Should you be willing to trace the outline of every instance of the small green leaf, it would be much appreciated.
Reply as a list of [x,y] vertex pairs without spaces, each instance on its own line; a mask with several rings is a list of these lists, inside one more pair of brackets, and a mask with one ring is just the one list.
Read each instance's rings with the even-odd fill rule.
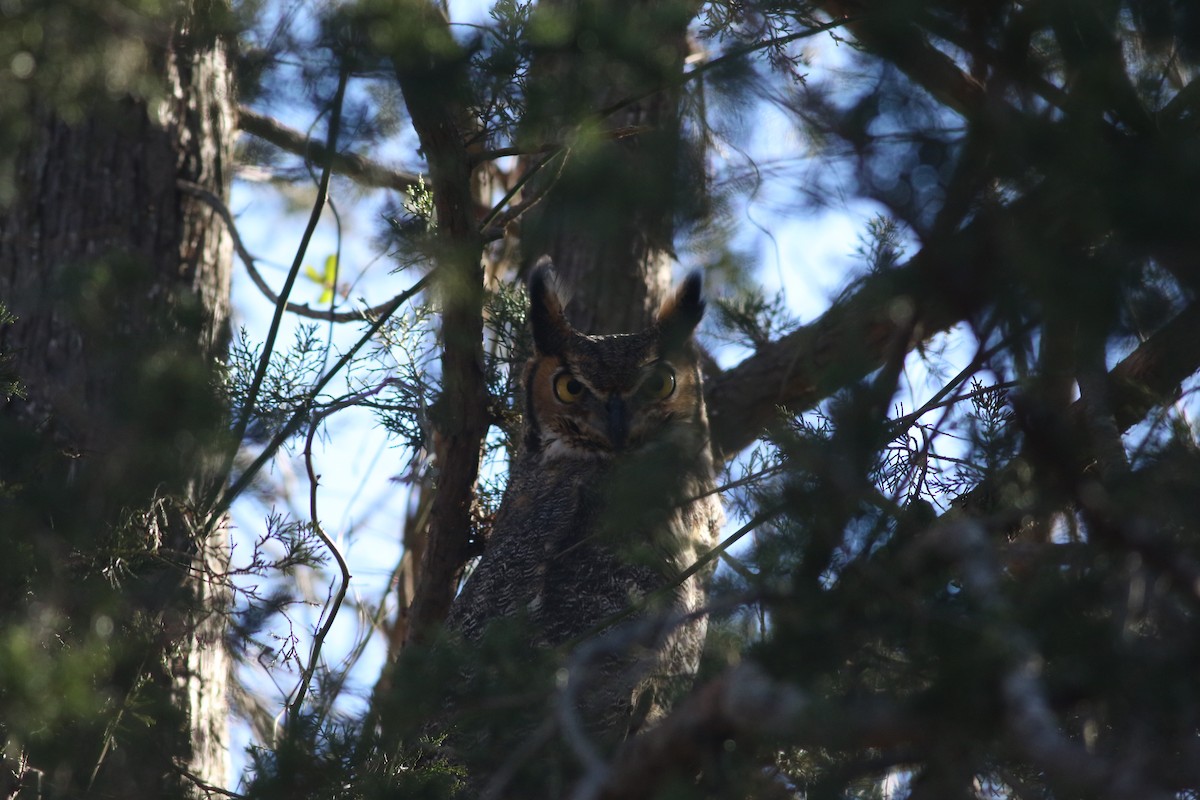
[[323,271],[319,272],[310,265],[305,265],[303,272],[306,278],[322,287],[322,291],[318,300],[318,304],[327,304],[332,301],[336,287],[338,272],[338,260],[336,254],[330,254],[324,261]]

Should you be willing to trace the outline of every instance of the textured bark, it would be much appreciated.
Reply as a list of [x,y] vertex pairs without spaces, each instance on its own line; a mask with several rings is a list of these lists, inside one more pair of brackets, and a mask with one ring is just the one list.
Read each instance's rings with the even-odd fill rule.
[[[0,296],[19,321],[0,332],[0,345],[28,393],[7,403],[0,414],[0,431],[9,443],[24,442],[42,459],[37,466],[7,462],[4,477],[37,477],[37,496],[60,497],[60,505],[27,514],[42,557],[24,596],[0,590],[0,616],[17,620],[33,606],[55,607],[66,619],[63,636],[85,636],[97,611],[87,607],[107,585],[86,563],[124,522],[135,518],[143,551],[126,556],[137,564],[108,602],[115,632],[108,672],[93,679],[118,699],[111,712],[123,715],[145,686],[178,714],[158,719],[147,748],[121,746],[123,730],[140,727],[120,715],[107,732],[62,731],[61,742],[74,742],[75,753],[60,752],[62,763],[38,763],[36,752],[28,765],[45,773],[53,794],[76,794],[88,786],[95,796],[171,796],[189,785],[185,772],[209,784],[224,785],[227,771],[225,686],[228,664],[222,641],[225,590],[203,579],[208,569],[220,570],[228,554],[223,525],[209,525],[196,501],[214,476],[206,473],[207,434],[220,429],[221,414],[211,391],[211,366],[227,347],[232,243],[213,208],[176,185],[185,180],[227,199],[235,125],[231,75],[223,42],[196,35],[188,23],[181,23],[154,59],[162,94],[154,100],[90,98],[82,117],[67,122],[50,107],[29,110],[36,124],[15,161],[16,193],[13,204],[0,210]],[[134,654],[121,636],[135,629],[154,647]]]
[[436,430],[434,453],[439,472],[437,492],[431,504],[429,529],[407,621],[407,640],[421,640],[447,616],[462,567],[467,559],[472,506],[482,444],[490,423],[488,397],[483,374],[483,287],[482,242],[478,234],[472,190],[472,166],[466,144],[470,127],[462,62],[446,56],[456,52],[447,27],[430,12],[427,42],[443,43],[442,53],[404,53],[395,55],[398,82],[427,160],[437,219],[438,294],[442,312],[442,394],[434,411]]
[[[467,147],[471,116],[461,63],[446,55],[455,52],[437,14],[426,14],[428,54],[410,51],[394,55],[398,81],[429,167],[438,225],[439,282],[443,307],[443,393],[434,417],[438,428],[434,446],[439,476],[413,602],[406,618],[406,639],[419,640],[444,619],[469,552],[470,513],[482,442],[490,422],[483,379],[482,244],[476,221],[471,158]],[[598,236],[587,222],[586,207],[575,186],[561,191],[556,184],[538,208],[556,209],[533,221],[532,254],[550,253],[560,276],[578,300],[567,308],[573,323],[591,333],[638,330],[650,322],[669,288],[670,206],[630,204],[599,229],[618,234]],[[659,92],[627,105],[605,118],[604,127],[612,131],[627,128],[649,131],[659,151],[674,155],[679,133],[674,94]],[[616,83],[603,85],[603,94],[591,99],[595,110],[627,101],[640,87]],[[633,159],[642,144],[634,135],[621,140],[623,170],[641,173],[648,156]],[[654,192],[674,183],[674,161],[650,158],[661,165],[654,175],[645,176]],[[668,34],[681,67],[686,20],[681,18],[680,26]],[[550,63],[543,68],[558,80],[561,65]]]
[[[964,291],[964,282],[983,280],[988,274],[987,257],[981,252],[977,259],[958,252],[961,262],[975,264],[976,271],[961,271],[953,283],[938,278],[952,273],[959,260],[929,248],[902,268],[868,277],[855,293],[839,301],[817,320],[758,348],[757,352],[730,369],[705,379],[714,452],[720,461],[732,458],[781,419],[783,412],[799,413],[811,408],[837,390],[861,378],[883,365],[897,344],[908,350],[971,316],[982,296],[973,287]],[[970,241],[963,235],[960,244]]]
[[[681,74],[687,49],[687,13],[665,18],[655,16],[656,4],[633,0],[606,5],[597,24],[591,15],[598,14],[587,0],[557,0],[543,4],[549,13],[573,15],[574,36],[584,42],[605,25],[628,24],[621,36],[653,35],[655,41],[644,51],[671,55],[654,80],[638,71],[652,67],[634,62],[630,54],[581,54],[572,40],[564,44],[562,52],[550,52],[534,65],[535,99],[539,82],[551,104],[546,110],[533,109],[535,131],[563,132],[579,121],[560,117],[555,98],[578,98],[580,85],[588,88],[586,112],[605,134],[601,142],[568,147],[561,166],[533,179],[534,191],[545,191],[545,197],[527,214],[523,227],[525,256],[531,261],[549,254],[568,298],[566,313],[576,329],[594,334],[638,332],[648,325],[670,290],[674,217],[681,194],[679,167],[682,162],[678,104],[681,93],[673,81]],[[612,202],[620,191],[628,198],[622,203]]]

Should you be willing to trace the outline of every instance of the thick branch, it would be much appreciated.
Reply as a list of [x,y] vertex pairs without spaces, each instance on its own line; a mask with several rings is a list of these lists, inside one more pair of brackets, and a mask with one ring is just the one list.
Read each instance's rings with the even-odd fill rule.
[[[1178,392],[1182,381],[1200,369],[1200,349],[1194,345],[1200,338],[1200,300],[1192,303],[1139,346],[1108,373],[1108,389],[1113,418],[1118,432],[1123,433],[1140,421],[1155,407],[1171,402]],[[993,479],[982,482],[954,502],[954,507],[961,510],[989,508],[994,499],[1007,493],[1004,487],[1014,482],[1023,483],[1027,478],[1020,477],[1027,469],[1015,463],[997,474]],[[1069,427],[1076,428],[1082,424],[1085,412],[1083,399],[1072,403],[1066,418]],[[1077,460],[1080,467],[1090,461],[1090,454],[1082,453]],[[1017,462],[1025,463],[1024,457]]]
[[774,680],[754,664],[745,661],[695,692],[660,724],[630,741],[605,771],[592,773],[585,777],[572,796],[577,800],[636,800],[655,796],[657,789],[672,776],[690,776],[713,759],[727,740],[762,739],[838,749],[856,749],[888,746],[925,739],[928,729],[913,713],[882,697],[865,699],[834,709],[813,702],[798,688]]
[[[244,131],[265,140],[290,153],[301,156],[319,166],[324,166],[328,157],[328,150],[324,145],[301,132],[290,128],[270,117],[242,106],[239,113],[239,127]],[[422,176],[392,169],[356,154],[335,152],[330,165],[334,172],[345,176],[364,186],[387,188],[405,192],[417,185]]]
[[1171,401],[1178,392],[1181,382],[1200,369],[1200,349],[1195,344],[1200,341],[1200,301],[1192,303],[1166,325],[1151,336],[1109,372],[1112,410],[1120,430],[1124,432],[1142,419],[1154,407]]
[[[885,61],[895,65],[947,107],[966,117],[982,111],[985,98],[984,88],[980,82],[960,69],[949,56],[930,44],[919,27],[896,13],[888,4],[863,3],[856,5],[854,18],[845,26],[864,47]],[[817,4],[837,19],[843,17],[843,0],[823,0]]]
[[431,507],[429,530],[408,622],[408,640],[419,640],[441,623],[450,608],[459,572],[466,559],[471,521],[470,513],[483,439],[489,426],[488,397],[483,372],[483,291],[482,244],[475,218],[471,179],[473,166],[465,144],[471,117],[466,110],[466,84],[460,55],[444,19],[431,9],[422,17],[427,29],[423,40],[430,49],[423,53],[403,52],[394,56],[399,85],[428,163],[436,214],[443,349],[441,364],[443,390],[433,414],[437,432],[433,443],[438,469],[438,488]]
[[[768,429],[783,411],[794,414],[808,409],[833,393],[882,366],[889,346],[912,326],[910,348],[961,321],[971,319],[984,309],[997,283],[1016,268],[1006,257],[1018,242],[1024,248],[1054,252],[1063,229],[1070,227],[1072,213],[1058,186],[1042,186],[1004,208],[985,208],[957,233],[934,237],[908,263],[895,269],[870,275],[814,322],[764,346],[740,364],[707,380],[706,391],[714,452],[721,458],[730,458]],[[1139,420],[1154,406],[1167,401],[1183,379],[1200,368],[1200,353],[1192,346],[1198,334],[1200,312],[1190,307],[1146,342],[1110,374],[1114,382],[1113,409],[1124,430]],[[1197,285],[1185,259],[1170,253],[1154,254],[1188,286]]]
[[[706,389],[714,452],[721,458],[730,458],[769,428],[781,409],[793,414],[810,408],[825,397],[881,366],[890,346],[911,327],[910,348],[979,311],[988,293],[979,289],[998,274],[996,234],[1005,235],[994,219],[977,219],[959,233],[929,244],[904,267],[868,277],[856,292],[842,299],[817,321],[767,345],[734,368],[709,380]],[[968,117],[983,112],[984,88],[928,42],[918,27],[905,19],[872,12],[846,24],[864,46],[892,62],[946,106]],[[1011,220],[1010,230],[1050,230],[1039,212],[1046,198],[1027,197],[1003,213]],[[831,1],[821,4],[836,18],[841,17],[841,4]],[[1021,216],[1036,226],[1019,225]]]
[[[708,380],[706,392],[714,453],[721,459],[731,458],[761,435],[778,419],[781,408],[791,414],[807,410],[824,398],[881,366],[898,336],[906,336],[909,349],[967,317],[977,309],[979,292],[957,291],[954,284],[938,281],[938,274],[945,272],[944,264],[972,264],[970,257],[953,258],[949,252],[970,239],[960,235],[943,248],[927,248],[902,267],[866,278],[857,291],[841,300],[816,321],[762,347],[740,364]],[[960,279],[978,279],[987,270],[985,261],[957,271]]]

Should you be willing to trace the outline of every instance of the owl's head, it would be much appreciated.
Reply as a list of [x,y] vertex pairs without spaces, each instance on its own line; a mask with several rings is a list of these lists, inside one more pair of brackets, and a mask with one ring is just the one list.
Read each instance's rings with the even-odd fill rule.
[[703,446],[708,438],[698,354],[692,335],[704,312],[699,273],[692,273],[660,310],[654,323],[641,333],[592,336],[577,331],[568,323],[547,262],[536,267],[529,282],[530,314],[535,351],[525,371],[526,409],[525,450],[551,457],[607,457],[659,445]]

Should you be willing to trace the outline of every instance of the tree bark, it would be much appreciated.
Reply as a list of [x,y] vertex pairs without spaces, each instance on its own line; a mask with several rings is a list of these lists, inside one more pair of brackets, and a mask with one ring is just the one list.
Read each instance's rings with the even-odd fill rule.
[[[533,189],[546,195],[525,217],[523,232],[525,255],[531,264],[543,255],[550,255],[568,298],[566,313],[576,329],[593,334],[628,333],[646,328],[670,290],[674,218],[681,195],[680,166],[683,162],[680,132],[678,76],[682,74],[689,15],[662,12],[671,5],[629,0],[597,10],[589,0],[557,0],[543,4],[544,13],[570,16],[571,37],[551,48],[533,68],[529,133],[535,141],[596,125],[603,135],[592,141],[585,131],[577,141],[566,141],[561,166],[533,179]],[[589,53],[588,41],[610,39],[642,42],[641,54],[654,54],[641,62],[627,51],[607,50],[602,46]],[[577,120],[560,109],[558,97],[579,98],[581,86],[586,88]],[[626,197],[626,203],[611,202],[615,196]]]
[[465,98],[468,91],[462,64],[446,24],[431,9],[425,12],[427,52],[410,51],[393,55],[397,79],[428,164],[437,222],[436,249],[438,299],[442,314],[442,392],[434,410],[436,430],[433,447],[439,474],[412,604],[407,615],[407,641],[420,641],[437,628],[448,612],[468,550],[472,506],[482,444],[490,423],[487,392],[483,371],[483,288],[482,243],[476,221],[476,200],[472,193],[472,164],[466,148],[471,124]]
[[[0,525],[7,550],[21,555],[1,570],[9,580],[0,595],[3,623],[37,629],[42,648],[98,649],[90,681],[105,698],[106,725],[99,729],[72,725],[69,715],[45,716],[43,732],[9,729],[56,795],[168,797],[187,791],[196,781],[221,787],[227,779],[226,682],[229,666],[223,643],[226,590],[205,576],[222,571],[228,553],[223,525],[210,523],[199,502],[212,479],[212,451],[225,427],[212,368],[227,349],[232,242],[214,209],[179,186],[193,183],[227,200],[235,129],[233,84],[224,41],[206,32],[200,13],[181,20],[153,60],[161,93],[153,98],[89,98],[69,122],[57,108],[30,108],[34,126],[15,162],[15,199],[0,211],[0,299],[18,319],[0,332],[0,349],[24,385],[26,396],[11,398],[0,412],[0,480],[12,491],[2,504],[7,523],[19,521],[25,549],[10,538],[15,528]],[[148,729],[139,716],[174,709]]]

